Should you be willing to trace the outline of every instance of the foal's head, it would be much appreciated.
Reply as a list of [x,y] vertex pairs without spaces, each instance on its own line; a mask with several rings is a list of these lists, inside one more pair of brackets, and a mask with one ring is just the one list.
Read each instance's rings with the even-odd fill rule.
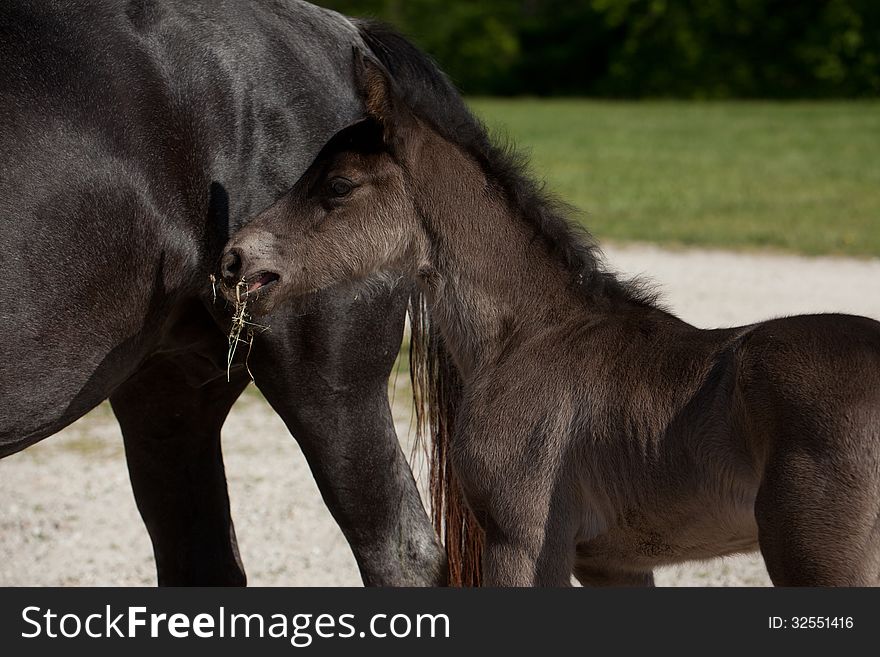
[[425,241],[409,186],[408,163],[413,162],[428,133],[395,94],[391,80],[381,65],[355,51],[356,80],[367,109],[366,118],[340,131],[329,141],[293,188],[271,207],[252,219],[226,246],[221,262],[224,293],[232,300],[245,288],[254,314],[265,314],[285,298],[301,295],[347,281],[363,280],[378,272],[406,274],[418,268]]

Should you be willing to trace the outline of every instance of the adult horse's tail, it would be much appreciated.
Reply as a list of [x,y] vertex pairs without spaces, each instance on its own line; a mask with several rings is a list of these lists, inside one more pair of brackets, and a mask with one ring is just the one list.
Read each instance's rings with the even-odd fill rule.
[[460,390],[460,382],[457,371],[438,331],[431,325],[425,298],[416,291],[410,301],[411,342],[410,347],[410,368],[413,385],[419,441],[427,450],[430,466],[430,488],[431,512],[435,528],[445,543],[448,565],[448,583],[453,586],[479,586],[481,582],[481,565],[483,534],[467,504],[449,462],[449,446]]
[[[449,570],[449,584],[455,586],[480,586],[483,534],[464,498],[449,462],[449,443],[461,387],[460,377],[437,329],[431,325],[426,299],[416,291],[410,301],[411,344],[410,349],[410,367],[413,386],[419,442],[426,448],[430,464],[430,504],[435,528],[445,543]],[[430,58],[394,30],[380,23],[357,20],[356,24],[363,39],[374,55],[389,71],[400,94],[414,113],[450,134],[444,135],[453,139],[457,130],[472,132],[477,124],[455,87]]]

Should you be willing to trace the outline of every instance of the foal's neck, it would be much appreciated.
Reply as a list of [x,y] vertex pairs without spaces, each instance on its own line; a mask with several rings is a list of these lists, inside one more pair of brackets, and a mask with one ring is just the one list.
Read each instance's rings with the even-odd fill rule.
[[419,272],[420,282],[431,304],[432,313],[458,365],[465,375],[496,360],[512,341],[520,341],[557,326],[568,318],[587,312],[584,296],[577,292],[573,273],[551,254],[542,240],[536,238],[535,230],[490,184],[481,168],[471,158],[444,141],[422,149],[420,156],[420,174],[416,174],[416,197],[423,220],[427,242],[427,263]]

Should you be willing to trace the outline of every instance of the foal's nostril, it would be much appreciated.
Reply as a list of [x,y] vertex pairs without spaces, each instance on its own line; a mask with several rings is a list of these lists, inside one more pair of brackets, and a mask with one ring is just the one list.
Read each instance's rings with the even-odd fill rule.
[[240,250],[231,247],[223,256],[221,260],[221,266],[220,273],[225,283],[230,286],[234,286],[238,283],[242,268],[242,260]]

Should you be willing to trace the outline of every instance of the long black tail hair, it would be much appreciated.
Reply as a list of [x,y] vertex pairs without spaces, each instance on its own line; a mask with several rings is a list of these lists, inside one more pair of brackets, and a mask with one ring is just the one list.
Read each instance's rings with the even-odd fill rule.
[[[460,377],[438,331],[431,323],[427,301],[417,290],[410,298],[410,370],[413,386],[419,442],[426,449],[430,466],[430,505],[434,526],[446,547],[449,577],[448,584],[454,586],[480,586],[483,533],[466,502],[449,461],[450,439],[461,390]],[[373,21],[355,20],[362,38],[373,54],[388,70],[398,91],[412,111],[437,126],[443,126],[451,139],[459,131],[472,135],[478,124],[454,86],[430,58],[392,28]]]

